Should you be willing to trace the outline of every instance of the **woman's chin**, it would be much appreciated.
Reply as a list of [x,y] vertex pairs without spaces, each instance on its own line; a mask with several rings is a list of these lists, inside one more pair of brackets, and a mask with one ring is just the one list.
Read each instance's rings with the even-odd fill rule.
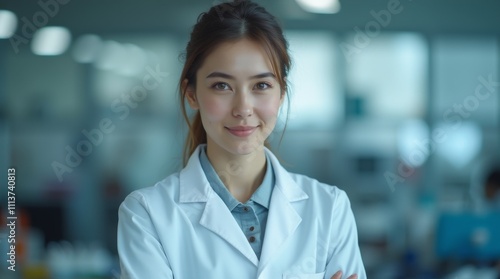
[[262,150],[263,148],[263,143],[252,141],[244,141],[235,144],[233,149],[236,154],[241,155],[248,155],[254,153],[255,151]]

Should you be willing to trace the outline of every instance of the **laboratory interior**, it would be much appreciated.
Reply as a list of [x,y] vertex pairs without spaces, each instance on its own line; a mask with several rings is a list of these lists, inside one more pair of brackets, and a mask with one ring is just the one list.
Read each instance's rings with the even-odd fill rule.
[[[279,20],[288,41],[293,65],[289,73],[290,93],[280,112],[276,128],[269,137],[273,151],[288,171],[303,174],[346,191],[357,225],[359,247],[368,279],[498,279],[500,273],[500,0],[428,0],[256,0]],[[179,102],[179,82],[187,41],[199,15],[223,0],[59,0],[13,1],[0,0],[0,186],[0,279],[55,279],[120,278],[117,238],[118,208],[127,195],[134,190],[150,186],[182,168],[182,151],[187,132]]]

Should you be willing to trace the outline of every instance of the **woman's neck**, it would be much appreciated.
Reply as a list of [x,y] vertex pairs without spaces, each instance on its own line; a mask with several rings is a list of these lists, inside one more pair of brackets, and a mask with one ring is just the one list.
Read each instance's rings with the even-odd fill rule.
[[266,159],[265,152],[263,147],[258,148],[252,153],[244,155],[238,155],[232,154],[214,144],[209,143],[207,147],[207,155],[210,162],[217,173],[221,180],[232,195],[241,202],[246,202],[252,195],[262,182],[266,171]]

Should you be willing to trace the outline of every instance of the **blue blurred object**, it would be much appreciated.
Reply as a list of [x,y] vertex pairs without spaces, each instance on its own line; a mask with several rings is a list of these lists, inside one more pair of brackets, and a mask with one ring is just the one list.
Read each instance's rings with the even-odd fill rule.
[[455,213],[445,213],[440,216],[437,228],[436,244],[437,254],[441,259],[468,260],[488,261],[500,259],[500,211],[481,214],[469,212]]

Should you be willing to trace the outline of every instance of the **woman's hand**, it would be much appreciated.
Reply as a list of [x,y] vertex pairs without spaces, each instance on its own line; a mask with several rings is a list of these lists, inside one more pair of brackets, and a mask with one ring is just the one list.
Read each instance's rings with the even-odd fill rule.
[[[336,272],[330,279],[341,279],[342,277],[342,270],[341,272],[340,270]],[[356,279],[358,278],[357,274],[354,274],[350,276],[346,279]]]

